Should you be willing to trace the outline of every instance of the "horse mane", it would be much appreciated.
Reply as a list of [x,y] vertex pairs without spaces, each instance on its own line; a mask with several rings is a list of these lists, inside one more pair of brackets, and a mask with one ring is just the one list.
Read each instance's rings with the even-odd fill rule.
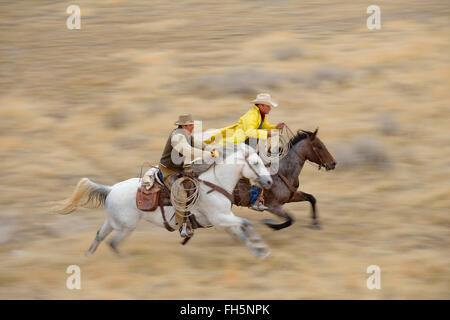
[[288,144],[290,149],[292,147],[300,141],[301,141],[306,138],[312,135],[313,133],[309,131],[303,130],[298,130],[296,135],[292,138],[291,139]]

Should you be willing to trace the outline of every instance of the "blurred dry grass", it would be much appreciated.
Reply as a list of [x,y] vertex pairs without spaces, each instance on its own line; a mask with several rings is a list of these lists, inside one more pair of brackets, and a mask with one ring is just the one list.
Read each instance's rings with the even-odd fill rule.
[[[363,299],[450,298],[449,263],[450,154],[449,149],[449,9],[447,1],[377,1],[382,11],[382,30],[374,32],[365,28],[367,3],[351,1],[176,1],[80,1],[83,29],[70,31],[65,28],[65,2],[30,1],[0,2],[0,174],[0,298],[49,299],[64,298],[213,299],[242,298],[267,299],[352,298]],[[80,178],[86,176],[101,184],[111,184],[137,175],[143,161],[157,162],[165,139],[178,113],[190,112],[203,121],[204,129],[222,127],[235,122],[247,109],[256,91],[269,90],[281,106],[270,115],[272,122],[286,121],[291,128],[320,129],[319,136],[342,163],[334,172],[324,173],[307,164],[301,176],[301,189],[316,196],[324,231],[309,230],[309,206],[305,203],[288,205],[298,222],[286,230],[275,232],[256,226],[274,254],[267,261],[258,261],[223,231],[200,230],[186,248],[179,245],[179,236],[143,223],[122,247],[125,258],[115,257],[104,243],[91,258],[82,257],[104,219],[104,210],[82,210],[66,217],[49,214],[46,203],[68,196]],[[82,291],[69,291],[65,287],[67,265],[78,264],[82,270]],[[372,292],[366,288],[366,268],[375,263],[382,269],[382,290]],[[234,212],[255,222],[270,216],[239,208]]]

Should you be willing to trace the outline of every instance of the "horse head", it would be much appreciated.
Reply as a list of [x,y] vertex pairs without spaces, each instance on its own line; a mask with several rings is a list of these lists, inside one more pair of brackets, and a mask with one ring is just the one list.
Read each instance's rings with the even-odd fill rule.
[[250,146],[243,143],[238,146],[238,147],[242,153],[243,159],[241,159],[243,164],[242,175],[249,180],[252,185],[257,185],[263,188],[268,189],[272,186],[273,181],[268,170],[265,166],[263,161],[257,153],[254,148]]
[[307,149],[305,155],[306,155],[306,159],[319,165],[319,169],[323,166],[327,171],[332,170],[336,167],[336,162],[334,158],[330,153],[324,144],[317,136],[318,128],[313,132],[303,130],[299,130],[299,132],[304,132],[307,136]]

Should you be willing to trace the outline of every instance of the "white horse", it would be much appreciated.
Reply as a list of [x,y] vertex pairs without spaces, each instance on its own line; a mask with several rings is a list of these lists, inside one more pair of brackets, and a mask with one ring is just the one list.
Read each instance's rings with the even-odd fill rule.
[[[165,228],[160,208],[150,212],[145,212],[138,209],[136,205],[136,197],[137,189],[140,184],[139,178],[133,178],[117,183],[111,187],[94,183],[87,178],[83,178],[79,182],[74,192],[56,212],[63,214],[71,213],[79,207],[97,207],[104,206],[108,217],[98,232],[86,255],[93,254],[101,241],[114,230],[109,245],[117,253],[117,245],[134,231],[140,219],[144,219],[158,226]],[[231,209],[232,205],[230,200],[223,194],[217,191],[211,192],[211,188],[200,182],[199,198],[195,208],[190,211],[202,227],[221,227],[226,228],[235,236],[248,246],[255,255],[261,258],[266,257],[269,253],[265,245],[248,220],[234,215]],[[200,179],[213,183],[225,189],[231,194],[240,178],[244,177],[249,179],[251,183],[267,189],[272,185],[272,180],[261,159],[254,149],[242,143],[236,149],[229,152],[223,160],[215,164],[199,176]],[[170,206],[164,206],[165,217],[173,217],[167,221],[172,229],[177,229],[174,217],[174,208]]]

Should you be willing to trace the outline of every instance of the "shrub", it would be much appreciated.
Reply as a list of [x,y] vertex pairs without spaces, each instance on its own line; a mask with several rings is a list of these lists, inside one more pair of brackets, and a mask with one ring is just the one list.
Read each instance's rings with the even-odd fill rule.
[[274,53],[275,58],[279,60],[289,60],[295,58],[301,57],[304,55],[303,50],[297,47],[283,47],[275,50]]
[[382,114],[377,120],[378,128],[380,132],[386,135],[392,135],[396,133],[397,131],[397,124],[392,114]]
[[200,90],[204,94],[216,95],[219,94],[236,94],[253,95],[259,92],[277,88],[283,79],[283,76],[270,72],[257,71],[252,69],[232,71],[222,74],[213,74],[200,77],[196,82],[196,90]]
[[350,143],[338,145],[333,148],[335,151],[333,152],[339,168],[349,168],[365,166],[367,165],[375,167],[379,169],[386,169],[391,166],[391,162],[383,146],[372,137],[363,136],[353,139]]

